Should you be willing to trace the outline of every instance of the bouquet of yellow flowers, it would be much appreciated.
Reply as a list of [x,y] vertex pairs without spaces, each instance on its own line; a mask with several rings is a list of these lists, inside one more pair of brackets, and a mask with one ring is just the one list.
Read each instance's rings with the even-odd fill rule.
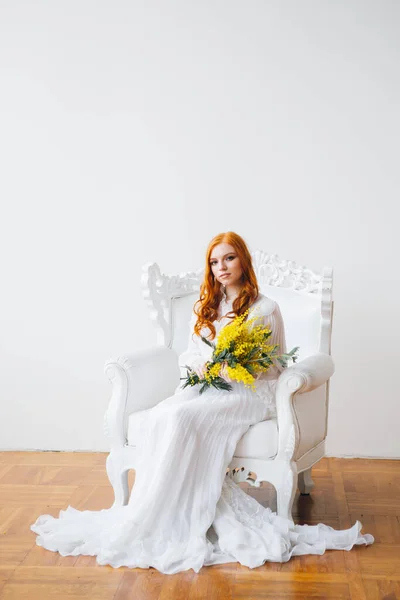
[[255,381],[260,374],[268,371],[273,364],[274,359],[278,360],[281,365],[286,367],[288,360],[296,361],[299,347],[293,348],[288,354],[278,354],[279,345],[268,345],[268,338],[272,335],[272,330],[262,325],[251,327],[258,315],[246,321],[245,318],[249,312],[249,308],[245,313],[234,318],[232,322],[222,328],[218,335],[216,343],[211,342],[201,335],[202,340],[213,349],[211,360],[206,363],[204,375],[202,379],[186,364],[187,373],[182,389],[193,385],[202,384],[198,394],[203,393],[208,387],[212,386],[218,389],[230,391],[233,387],[221,376],[224,372],[232,381],[243,382],[245,386],[250,387],[255,391]]

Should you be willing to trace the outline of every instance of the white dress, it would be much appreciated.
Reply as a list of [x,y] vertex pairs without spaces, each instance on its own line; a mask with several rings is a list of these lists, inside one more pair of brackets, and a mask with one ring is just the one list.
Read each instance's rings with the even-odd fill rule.
[[[337,531],[325,524],[297,526],[264,507],[246,493],[225,474],[238,441],[250,426],[274,414],[275,385],[282,366],[278,364],[257,381],[257,391],[253,392],[241,383],[233,382],[231,391],[221,391],[211,387],[199,396],[198,386],[181,390],[179,385],[173,395],[152,408],[141,412],[141,418],[137,420],[136,431],[142,450],[137,464],[135,481],[128,505],[95,511],[79,511],[69,506],[56,517],[41,515],[30,528],[37,534],[36,544],[62,555],[95,555],[100,565],[154,568],[166,574],[172,574],[192,568],[197,573],[203,566],[237,561],[252,569],[268,561],[285,562],[295,555],[308,554],[323,554],[328,548],[349,550],[356,544],[371,544],[375,539],[369,534],[362,535],[359,520],[348,530]],[[250,309],[259,311],[261,322],[270,325],[273,332],[270,343],[279,343],[281,352],[286,351],[284,328],[279,307],[274,301],[261,294]],[[178,358],[181,366],[207,360],[213,350],[196,335],[190,335],[188,349]],[[232,308],[224,296],[219,308],[219,319],[214,323],[217,333],[230,320],[223,316]],[[194,313],[191,320],[191,333],[195,320]]]

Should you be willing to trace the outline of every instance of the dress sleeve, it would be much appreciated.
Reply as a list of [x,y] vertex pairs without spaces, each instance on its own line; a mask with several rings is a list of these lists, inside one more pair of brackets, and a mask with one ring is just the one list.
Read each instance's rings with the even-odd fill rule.
[[[255,323],[256,324],[262,324],[269,327],[271,329],[272,333],[268,339],[269,345],[274,345],[279,344],[278,353],[281,354],[288,352],[287,351],[284,323],[279,306],[275,301],[274,309],[269,314],[261,314]],[[268,378],[274,377],[278,378],[280,374],[285,368],[276,360],[274,360],[274,366],[272,366],[266,374]]]
[[194,328],[197,318],[196,314],[193,311],[191,318],[189,322],[189,335],[188,339],[187,348],[179,355],[178,359],[178,363],[181,369],[182,376],[186,375],[186,371],[185,366],[186,365],[192,368],[198,365],[204,364],[205,360],[202,356],[199,346],[199,341],[201,341],[198,335],[194,333]]

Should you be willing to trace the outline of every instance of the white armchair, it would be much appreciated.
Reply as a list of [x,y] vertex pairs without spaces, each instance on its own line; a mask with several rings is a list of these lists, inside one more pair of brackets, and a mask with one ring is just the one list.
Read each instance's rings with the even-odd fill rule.
[[[280,260],[277,256],[256,251],[252,253],[254,267],[261,292],[277,301],[284,320],[288,350],[299,345],[299,361],[283,371],[279,378],[276,390],[277,417],[252,425],[237,444],[230,468],[245,466],[245,476],[250,470],[257,476],[255,481],[247,480],[257,487],[263,480],[272,483],[277,490],[277,510],[279,515],[291,519],[292,506],[297,486],[301,493],[309,494],[314,484],[311,477],[311,467],[324,456],[328,414],[329,380],[335,370],[330,351],[333,308],[332,293],[333,269],[325,267],[320,275],[293,262]],[[143,412],[174,393],[184,373],[178,364],[178,355],[185,349],[189,334],[188,327],[193,305],[198,297],[203,270],[172,276],[162,274],[157,264],[149,263],[143,266],[142,285],[143,295],[150,309],[150,316],[157,326],[157,346],[109,361],[105,364],[105,371],[112,384],[112,395],[105,417],[105,432],[111,442],[111,450],[106,463],[107,473],[114,490],[116,504],[127,504],[129,492],[128,483],[128,471],[135,468],[138,447],[133,433]]]

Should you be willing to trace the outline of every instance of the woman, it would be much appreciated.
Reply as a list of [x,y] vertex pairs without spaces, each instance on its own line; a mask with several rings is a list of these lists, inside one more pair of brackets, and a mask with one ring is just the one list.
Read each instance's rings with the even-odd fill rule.
[[[200,396],[198,386],[182,389],[180,384],[174,394],[151,409],[141,411],[135,422],[135,437],[140,440],[141,454],[137,463],[135,483],[127,506],[94,511],[77,511],[69,506],[57,519],[49,515],[40,516],[31,529],[38,534],[37,544],[63,555],[96,555],[98,564],[104,565],[148,568],[153,567],[166,574],[172,574],[192,568],[197,573],[202,566],[237,561],[251,568],[261,565],[266,561],[287,562],[293,554],[323,554],[326,549],[349,549],[355,544],[371,544],[374,540],[371,535],[360,535],[361,525],[358,520],[350,530],[336,531],[322,523],[316,526],[296,526],[289,520],[281,518],[249,496],[225,474],[238,441],[250,426],[275,414],[275,387],[282,365],[277,363],[257,379],[255,392],[237,381],[231,381],[232,391],[209,388]],[[257,324],[269,325],[272,330],[271,344],[279,344],[281,353],[286,352],[284,328],[279,305],[259,292],[250,254],[243,239],[233,232],[216,235],[207,248],[204,280],[192,315],[188,348],[178,359],[184,377],[188,365],[201,376],[213,349],[201,339],[201,335],[214,340],[223,326],[250,308],[248,318],[258,315]],[[228,381],[226,366],[222,374]]]

